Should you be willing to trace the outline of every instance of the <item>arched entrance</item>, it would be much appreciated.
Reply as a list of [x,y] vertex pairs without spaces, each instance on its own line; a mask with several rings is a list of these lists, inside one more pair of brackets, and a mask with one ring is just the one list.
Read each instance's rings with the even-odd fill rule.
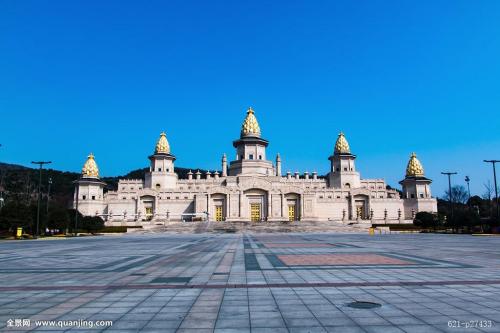
[[246,201],[247,213],[247,218],[249,218],[251,222],[257,222],[266,221],[268,214],[267,215],[268,208],[267,195],[268,197],[267,191],[260,189],[250,189],[244,192]]
[[298,221],[300,220],[301,211],[300,210],[300,195],[296,193],[287,193],[289,194],[285,194],[285,212],[283,213],[287,214],[287,217],[289,222]]
[[226,220],[227,212],[227,204],[226,195],[222,193],[215,193],[211,195],[211,206],[213,214],[213,220],[217,222],[221,222]]
[[366,195],[355,195],[353,196],[354,214],[354,218],[364,220],[369,219],[369,197]]
[[141,207],[139,211],[139,214],[145,217],[145,220],[150,221],[152,220],[155,214],[155,196],[145,195],[140,198],[140,205]]

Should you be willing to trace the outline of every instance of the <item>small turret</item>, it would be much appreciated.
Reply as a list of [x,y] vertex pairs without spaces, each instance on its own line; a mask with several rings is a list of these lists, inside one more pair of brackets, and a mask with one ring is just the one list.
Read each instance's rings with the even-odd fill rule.
[[227,175],[227,157],[225,153],[224,153],[222,157],[222,177],[226,177]]
[[276,157],[276,176],[281,177],[282,173],[281,162],[281,158],[279,152]]

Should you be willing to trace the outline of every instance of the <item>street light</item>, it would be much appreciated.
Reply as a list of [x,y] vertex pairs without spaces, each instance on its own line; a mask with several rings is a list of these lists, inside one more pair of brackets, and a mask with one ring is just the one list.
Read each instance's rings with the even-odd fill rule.
[[75,183],[76,187],[76,200],[75,209],[74,226],[74,236],[77,236],[78,215],[79,194],[79,185],[78,181]]
[[470,194],[470,188],[469,184],[470,180],[469,176],[465,176],[465,182],[467,183],[468,193],[468,200],[469,202],[471,197]]
[[39,233],[39,229],[40,211],[41,193],[41,189],[42,171],[43,165],[53,163],[50,161],[33,161],[30,163],[39,165],[39,176],[38,195],[37,214],[36,232],[35,237],[36,238],[38,237]]
[[451,219],[453,220],[454,213],[453,208],[453,200],[451,186],[451,175],[455,175],[458,173],[456,172],[441,172],[441,174],[446,175],[448,176],[449,190],[449,197],[450,205]]
[[52,179],[53,178],[49,177],[48,181],[48,185],[47,200],[46,213],[48,216],[49,210],[50,193],[52,183]]
[[494,180],[495,192],[496,211],[496,215],[497,221],[499,218],[499,212],[498,193],[498,189],[496,177],[496,169],[495,167],[496,163],[500,162],[500,160],[484,160],[484,162],[488,163],[492,163],[493,169]]
[[[0,181],[0,210],[2,209],[4,205],[3,190],[3,184],[4,174],[5,173],[1,172]],[[0,144],[0,147],[2,147],[2,144]]]

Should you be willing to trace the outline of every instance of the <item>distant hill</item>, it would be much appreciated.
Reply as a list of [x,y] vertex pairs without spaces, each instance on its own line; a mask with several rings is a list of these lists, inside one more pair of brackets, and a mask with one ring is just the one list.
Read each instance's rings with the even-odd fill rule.
[[[37,169],[14,164],[0,163],[0,191],[6,201],[13,200],[19,200],[28,203],[36,199],[38,191],[38,184],[39,170]],[[46,196],[48,189],[48,181],[49,177],[53,180],[50,189],[50,196],[52,201],[64,206],[68,206],[72,201],[74,189],[73,182],[79,178],[80,174],[73,172],[66,172],[53,169],[44,169],[42,175],[42,184],[41,188],[43,196]],[[109,177],[102,177],[101,180],[107,183],[107,190],[116,190],[119,179],[144,179],[145,174],[150,168],[144,168],[131,171],[123,176]],[[187,174],[191,169],[194,173],[197,170],[205,174],[205,170],[176,167],[175,171],[178,175],[180,179],[187,178]]]

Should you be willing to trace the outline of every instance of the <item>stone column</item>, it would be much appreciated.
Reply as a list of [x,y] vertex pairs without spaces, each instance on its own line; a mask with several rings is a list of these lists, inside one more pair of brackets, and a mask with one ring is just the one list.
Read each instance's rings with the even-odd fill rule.
[[269,192],[267,195],[267,217],[266,215],[267,221],[269,221],[272,216],[272,196]]
[[356,216],[356,208],[354,204],[354,200],[352,195],[349,195],[349,199],[348,199],[350,203],[350,213],[348,219],[351,220]]
[[281,177],[281,160],[280,155],[278,152],[276,159],[276,176]]
[[231,217],[230,212],[230,203],[231,199],[230,194],[226,194],[225,197],[225,203],[224,201],[225,207],[225,220],[229,219]]
[[210,202],[211,200],[211,196],[208,192],[207,197],[207,207],[206,211],[208,214],[208,220],[211,220],[212,218],[211,206]]
[[285,195],[283,192],[281,195],[281,218],[284,218],[288,216],[285,216],[285,212],[287,212],[287,206],[286,208],[287,203],[286,200]]
[[239,214],[238,212],[239,218],[243,218],[243,209],[244,195],[243,191],[240,191],[239,196]]
[[225,152],[222,157],[222,177],[226,177],[227,175],[227,158]]

